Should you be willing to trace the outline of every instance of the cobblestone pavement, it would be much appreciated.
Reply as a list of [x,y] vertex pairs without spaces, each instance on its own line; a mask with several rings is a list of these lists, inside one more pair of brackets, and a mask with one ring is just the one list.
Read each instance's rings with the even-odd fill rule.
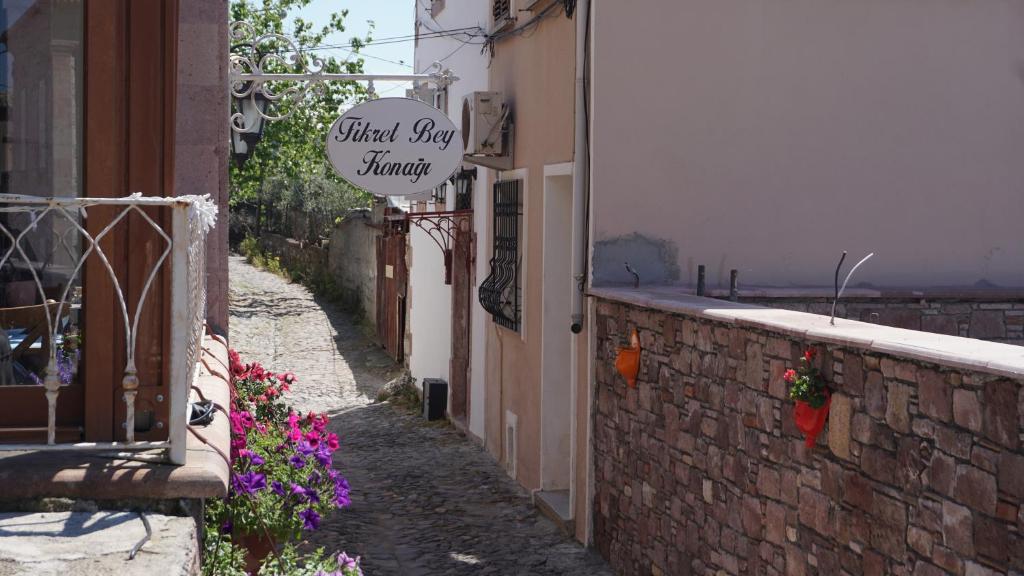
[[317,302],[307,290],[247,265],[242,258],[231,257],[231,344],[247,359],[257,360],[277,370],[293,370],[299,379],[291,401],[298,409],[332,413],[332,429],[342,438],[342,449],[336,454],[336,464],[352,483],[352,505],[326,519],[309,544],[361,556],[367,576],[503,575],[520,576],[604,576],[612,573],[598,556],[562,534],[533,508],[527,494],[477,445],[449,427],[431,424],[386,403],[372,403],[377,390],[399,370],[345,315]]

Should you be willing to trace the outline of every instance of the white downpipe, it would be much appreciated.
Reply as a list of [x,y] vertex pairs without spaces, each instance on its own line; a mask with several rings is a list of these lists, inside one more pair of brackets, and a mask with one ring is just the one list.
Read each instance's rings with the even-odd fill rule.
[[586,286],[585,269],[586,248],[585,243],[587,237],[585,232],[588,163],[587,144],[587,126],[585,73],[589,18],[590,0],[580,0],[577,6],[576,19],[575,114],[574,161],[572,208],[572,276],[577,285],[572,294],[572,333],[579,334],[583,327],[583,290]]

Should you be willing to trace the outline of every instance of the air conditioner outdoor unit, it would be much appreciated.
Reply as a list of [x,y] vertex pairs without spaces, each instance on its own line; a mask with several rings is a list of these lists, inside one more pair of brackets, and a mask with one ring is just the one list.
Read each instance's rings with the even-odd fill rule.
[[466,155],[504,156],[503,135],[503,125],[506,114],[504,100],[500,92],[477,91],[465,96],[463,101],[461,130],[463,138],[464,150]]

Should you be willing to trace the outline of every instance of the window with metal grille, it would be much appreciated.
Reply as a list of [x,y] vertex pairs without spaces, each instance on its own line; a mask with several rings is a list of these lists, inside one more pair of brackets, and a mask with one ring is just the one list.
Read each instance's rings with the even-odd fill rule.
[[479,286],[479,299],[482,306],[492,317],[497,324],[514,331],[519,331],[521,323],[521,245],[520,238],[522,234],[522,180],[509,180],[495,183],[493,189],[493,248],[489,275]]
[[496,28],[502,26],[508,21],[512,19],[512,15],[511,0],[493,0],[492,9],[493,20]]

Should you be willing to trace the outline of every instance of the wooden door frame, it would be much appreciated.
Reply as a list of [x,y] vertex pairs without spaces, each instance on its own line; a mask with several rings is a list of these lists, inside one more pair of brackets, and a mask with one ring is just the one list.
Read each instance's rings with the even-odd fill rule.
[[[175,106],[177,82],[177,30],[178,0],[89,0],[85,2],[85,66],[83,194],[92,197],[123,197],[137,191],[149,196],[174,196],[174,176]],[[110,441],[125,437],[117,423],[124,411],[119,386],[125,365],[125,335],[119,319],[121,314],[113,286],[99,260],[91,257],[84,268],[83,370],[85,386],[84,418],[85,438],[89,441]],[[134,237],[130,221],[128,231],[114,230],[101,245],[128,293],[129,304],[138,293],[144,271],[137,256],[132,260],[128,238]],[[150,337],[161,338],[162,359],[169,356],[169,299],[163,297],[169,286],[169,274],[161,274],[158,293],[149,294],[147,310],[160,310],[159,322]],[[91,208],[86,228],[94,235],[115,215],[114,209]],[[148,34],[131,34],[143,23],[153,24],[154,19],[163,37],[154,39]],[[141,140],[161,148],[154,157],[152,150],[140,152],[137,148]],[[156,103],[139,100],[155,89],[163,101]],[[159,189],[132,189],[140,182],[155,184]],[[152,390],[140,389],[139,398],[152,396]],[[166,384],[167,365],[163,364],[161,381]],[[145,350],[148,343],[141,338],[137,350]],[[166,418],[166,402],[158,416]]]

